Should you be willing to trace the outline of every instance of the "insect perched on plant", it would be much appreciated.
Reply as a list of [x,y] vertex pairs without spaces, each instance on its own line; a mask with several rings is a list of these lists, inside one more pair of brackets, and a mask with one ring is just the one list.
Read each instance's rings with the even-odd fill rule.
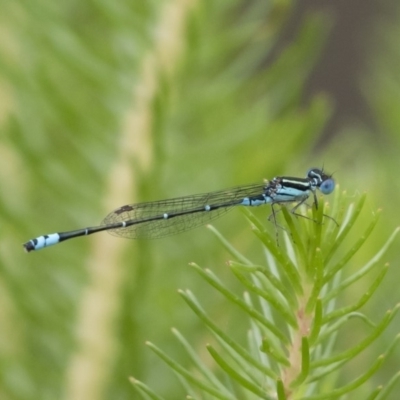
[[290,211],[297,215],[296,211],[312,194],[315,207],[319,208],[316,193],[317,189],[324,194],[329,194],[335,189],[335,183],[331,176],[326,174],[322,169],[312,168],[307,173],[305,178],[289,177],[276,177],[263,184],[252,184],[214,192],[192,195],[165,200],[125,205],[113,211],[105,218],[100,226],[89,227],[72,231],[62,232],[45,235],[30,240],[23,245],[27,252],[44,248],[76,237],[88,235],[102,231],[107,231],[113,235],[133,239],[151,239],[164,237],[192,229],[218,217],[236,206],[258,206],[271,203],[272,209],[272,215],[275,222],[275,215],[274,204],[297,203]]

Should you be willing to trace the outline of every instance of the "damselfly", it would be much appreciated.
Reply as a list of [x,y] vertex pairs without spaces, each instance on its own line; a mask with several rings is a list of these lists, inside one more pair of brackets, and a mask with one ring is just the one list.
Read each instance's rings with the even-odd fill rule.
[[125,205],[111,212],[102,222],[100,226],[90,227],[72,231],[55,233],[41,236],[22,244],[27,252],[44,248],[76,237],[88,235],[102,231],[107,231],[113,235],[133,239],[150,239],[163,237],[189,230],[217,218],[235,206],[258,206],[266,204],[271,204],[273,215],[275,219],[274,205],[288,203],[296,203],[291,212],[295,214],[297,209],[313,194],[313,205],[318,208],[316,189],[320,190],[324,194],[330,194],[335,188],[335,181],[321,169],[313,168],[308,171],[305,178],[287,177],[276,177],[263,184],[254,184],[213,192],[182,197],[166,200]]

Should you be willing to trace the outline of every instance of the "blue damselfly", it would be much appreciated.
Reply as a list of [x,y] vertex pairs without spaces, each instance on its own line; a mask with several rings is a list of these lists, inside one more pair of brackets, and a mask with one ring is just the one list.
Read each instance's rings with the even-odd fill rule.
[[44,248],[72,238],[88,235],[102,231],[107,231],[113,235],[133,239],[150,239],[163,237],[186,231],[204,224],[220,216],[235,206],[258,206],[271,203],[272,209],[272,214],[275,220],[274,205],[289,203],[296,203],[291,212],[295,214],[297,209],[312,195],[313,199],[313,205],[318,209],[318,203],[316,193],[317,189],[324,194],[329,194],[335,189],[335,183],[331,176],[325,173],[322,169],[312,168],[307,173],[305,178],[289,177],[276,177],[262,184],[252,184],[219,191],[175,198],[166,200],[124,205],[111,212],[102,222],[100,226],[89,227],[72,231],[62,232],[45,235],[30,240],[23,245],[27,252]]

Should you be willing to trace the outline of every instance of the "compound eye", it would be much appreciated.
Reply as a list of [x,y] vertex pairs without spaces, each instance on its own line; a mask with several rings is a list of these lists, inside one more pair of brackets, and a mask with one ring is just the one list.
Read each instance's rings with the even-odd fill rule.
[[326,195],[332,193],[335,187],[335,181],[332,179],[330,178],[325,180],[320,184],[319,189],[322,193]]

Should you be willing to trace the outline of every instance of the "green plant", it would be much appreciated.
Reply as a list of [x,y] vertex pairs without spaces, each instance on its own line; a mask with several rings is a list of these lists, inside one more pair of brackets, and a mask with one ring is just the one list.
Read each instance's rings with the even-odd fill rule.
[[[330,29],[335,24],[332,14],[311,13],[292,24],[299,2],[234,0],[194,1],[101,0],[62,2],[18,1],[2,2],[0,51],[1,99],[0,286],[1,329],[0,342],[0,396],[2,400],[138,398],[127,379],[130,374],[149,382],[154,390],[175,400],[177,391],[162,363],[151,363],[152,354],[142,344],[146,337],[163,349],[170,348],[175,337],[164,334],[169,326],[178,326],[193,346],[199,340],[195,314],[184,315],[174,288],[188,285],[198,298],[203,281],[181,267],[190,259],[206,266],[209,258],[217,259],[218,241],[201,229],[165,240],[139,243],[110,238],[104,233],[28,256],[22,252],[21,243],[38,234],[96,224],[113,209],[124,204],[210,191],[252,182],[287,173],[301,176],[307,168],[322,165],[336,173],[344,185],[370,191],[369,200],[385,206],[385,216],[374,233],[392,231],[398,211],[397,174],[399,121],[398,24],[381,24],[381,40],[376,34],[362,35],[362,48],[366,49],[371,73],[362,75],[364,92],[370,94],[372,108],[365,115],[378,115],[379,137],[365,134],[372,121],[368,118],[362,128],[346,124],[344,135],[337,128],[332,142],[325,141],[321,130],[334,112],[334,104],[326,93],[308,96],[317,60],[325,53]],[[250,234],[244,237],[234,215],[219,220],[218,226],[234,243],[237,237],[244,238],[241,248],[253,241]],[[385,279],[380,304],[396,302],[398,278]],[[398,366],[386,362],[378,378],[386,382]],[[367,259],[373,243],[357,253],[351,265]],[[393,331],[382,336],[372,350],[397,333]],[[226,317],[235,324],[235,307],[231,307]],[[341,62],[353,62],[344,50],[339,57]],[[216,302],[219,292],[214,290],[206,300]],[[217,314],[202,302],[213,320]],[[247,278],[256,279],[257,274],[248,271]],[[284,246],[284,234],[280,234],[282,250]],[[303,240],[307,236],[300,225]],[[388,130],[393,133],[388,144]]]
[[[207,349],[218,368],[211,370],[176,329],[173,332],[192,360],[193,367],[189,369],[181,365],[152,343],[147,344],[180,378],[190,398],[231,400],[236,399],[336,399],[360,389],[369,395],[368,399],[385,399],[400,377],[400,371],[385,385],[374,388],[367,382],[392,352],[400,337],[396,337],[387,347],[385,351],[364,368],[358,366],[344,378],[340,371],[362,353],[374,353],[373,342],[383,333],[398,311],[399,305],[388,311],[376,323],[359,310],[378,289],[388,269],[388,264],[382,264],[381,258],[394,240],[399,230],[395,230],[376,255],[362,267],[352,271],[350,262],[365,243],[376,225],[380,212],[374,213],[365,229],[361,233],[358,219],[365,203],[366,195],[360,195],[354,203],[346,205],[346,195],[340,195],[338,190],[331,214],[327,204],[321,204],[318,210],[308,208],[304,218],[296,218],[285,208],[281,208],[286,228],[279,231],[279,244],[260,221],[248,210],[244,211],[265,251],[265,265],[256,265],[239,253],[212,227],[213,232],[234,258],[229,264],[232,272],[246,290],[243,298],[231,290],[211,271],[192,264],[193,269],[215,290],[225,297],[227,313],[234,313],[237,308],[248,318],[248,345],[244,336],[238,338],[221,328],[205,310],[191,291],[180,291],[180,295],[213,334],[217,344],[208,344]],[[356,320],[361,328],[359,336],[355,337],[354,344],[338,351],[337,343],[351,320]],[[344,293],[361,282],[367,288],[356,301],[343,303]],[[144,398],[163,399],[142,382],[132,378],[131,381]],[[347,250],[340,250],[351,240],[351,231],[355,231],[358,238]],[[375,274],[370,283],[365,283],[369,274]],[[332,215],[338,224],[328,218],[324,213]]]

